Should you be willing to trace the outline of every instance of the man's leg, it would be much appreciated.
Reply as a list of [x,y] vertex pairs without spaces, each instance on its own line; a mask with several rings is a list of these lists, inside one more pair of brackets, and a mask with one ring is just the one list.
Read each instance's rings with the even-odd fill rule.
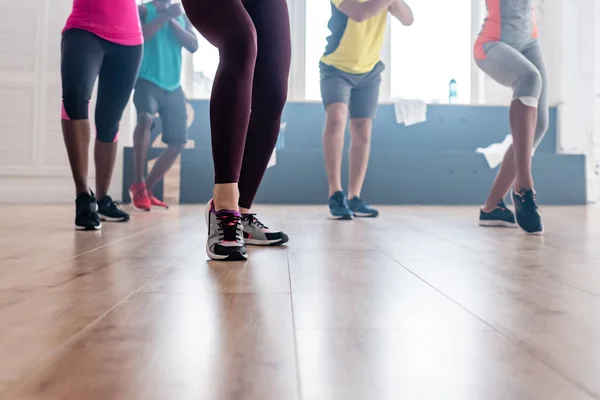
[[367,170],[369,159],[372,128],[377,109],[381,79],[381,73],[384,68],[383,63],[378,63],[371,72],[362,77],[358,86],[352,90],[349,109],[350,113],[350,119],[351,143],[349,155],[349,206],[355,217],[375,217],[379,214],[377,210],[367,205],[361,198],[361,193]]
[[144,180],[145,169],[147,162],[147,155],[150,145],[153,122],[154,116],[158,110],[157,96],[159,88],[153,84],[142,79],[138,79],[136,83],[133,100],[138,114],[137,123],[134,133],[134,180],[129,189],[130,198],[134,207],[139,210],[151,211],[151,202],[147,192],[146,184]]
[[334,193],[342,191],[341,176],[341,170],[344,142],[344,136],[348,114],[348,106],[343,103],[334,103],[326,106],[326,113],[324,130],[323,135],[323,143],[325,162],[325,166],[328,180],[329,192],[329,196],[332,196]]
[[160,98],[159,107],[159,112],[163,126],[162,141],[169,146],[159,157],[156,161],[146,180],[146,184],[152,205],[162,207],[168,207],[165,203],[155,198],[152,193],[155,186],[164,176],[170,169],[180,154],[187,141],[187,109],[185,96],[182,89],[180,88],[172,92],[167,92]]

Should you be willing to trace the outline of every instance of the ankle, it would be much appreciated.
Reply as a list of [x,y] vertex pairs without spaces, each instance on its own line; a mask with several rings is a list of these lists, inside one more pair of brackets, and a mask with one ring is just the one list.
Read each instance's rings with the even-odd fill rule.
[[335,193],[342,192],[343,194],[343,189],[341,188],[330,188],[329,191],[329,197],[333,196]]
[[360,193],[356,193],[350,192],[348,194],[348,199],[352,199],[356,197],[356,198],[360,198]]
[[497,207],[496,205],[492,206],[486,203],[481,208],[482,211],[486,213],[489,213],[495,210]]

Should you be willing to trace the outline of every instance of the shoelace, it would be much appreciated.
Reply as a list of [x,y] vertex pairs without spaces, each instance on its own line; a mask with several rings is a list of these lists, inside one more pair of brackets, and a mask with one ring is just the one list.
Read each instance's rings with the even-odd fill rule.
[[536,197],[534,192],[532,191],[527,191],[519,196],[524,208],[529,212],[533,212],[539,209],[535,201]]
[[241,236],[238,230],[238,225],[241,219],[241,217],[231,214],[223,214],[221,215],[217,215],[218,224],[218,228],[220,239],[224,241],[235,241],[237,242],[242,240]]
[[256,214],[252,214],[252,213],[244,216],[244,220],[245,218],[249,224],[259,228],[260,229],[267,229],[269,228],[256,218]]

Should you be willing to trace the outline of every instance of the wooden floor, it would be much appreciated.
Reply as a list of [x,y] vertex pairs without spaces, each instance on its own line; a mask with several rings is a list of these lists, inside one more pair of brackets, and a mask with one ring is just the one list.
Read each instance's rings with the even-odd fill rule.
[[292,238],[287,248],[252,249],[248,263],[207,263],[204,247],[205,231],[201,207],[180,207],[167,212],[137,213],[129,224],[106,224],[103,232],[75,232],[72,228],[72,206],[0,206],[0,399],[151,400],[155,399],[260,400],[353,400],[446,399],[571,400],[600,398],[600,209],[589,207],[544,208],[547,233],[544,237],[528,237],[513,229],[487,229],[476,227],[477,208],[385,207],[379,220],[327,221],[323,207],[258,207],[266,220],[285,229]]

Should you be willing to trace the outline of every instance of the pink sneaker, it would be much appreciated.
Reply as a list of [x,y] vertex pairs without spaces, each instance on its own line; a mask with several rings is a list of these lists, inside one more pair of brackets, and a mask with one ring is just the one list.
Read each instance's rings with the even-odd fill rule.
[[150,192],[148,192],[148,193],[150,199],[151,205],[157,207],[161,207],[167,209],[169,208],[168,204],[167,204],[153,196],[154,195]]
[[134,183],[130,186],[129,191],[130,197],[133,205],[135,209],[147,211],[151,211],[151,200],[148,194],[146,186],[144,182],[137,182],[139,183]]

